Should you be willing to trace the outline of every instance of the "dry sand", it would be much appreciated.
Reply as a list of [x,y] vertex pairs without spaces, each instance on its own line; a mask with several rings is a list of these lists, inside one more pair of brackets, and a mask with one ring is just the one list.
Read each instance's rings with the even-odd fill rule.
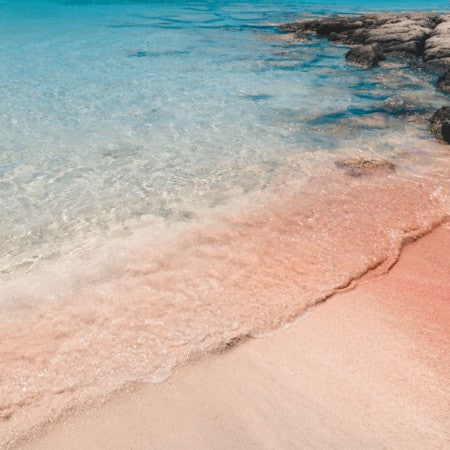
[[398,263],[388,274],[377,279],[365,279],[353,290],[338,294],[319,306],[304,320],[294,327],[271,337],[246,341],[230,351],[205,358],[178,370],[167,382],[155,385],[141,385],[121,393],[104,405],[75,413],[54,425],[41,437],[21,444],[26,449],[204,449],[385,448],[412,448],[417,449],[450,448],[450,228],[442,227],[405,248]]

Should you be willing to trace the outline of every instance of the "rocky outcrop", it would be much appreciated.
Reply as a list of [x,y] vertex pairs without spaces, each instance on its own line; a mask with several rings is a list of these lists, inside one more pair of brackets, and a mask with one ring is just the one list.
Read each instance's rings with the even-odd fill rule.
[[423,61],[429,65],[435,66],[438,68],[450,68],[450,15],[446,15],[439,18],[439,22],[432,32],[429,38],[425,42],[423,56]]
[[437,138],[442,140],[448,144],[450,144],[450,106],[444,106],[438,110],[434,113],[430,120],[430,130]]
[[450,93],[450,69],[448,69],[439,77],[437,81],[437,85],[438,89],[442,90],[442,91]]
[[[377,66],[379,62],[387,58],[400,58],[412,61],[420,60],[422,67],[441,74],[437,82],[437,87],[444,92],[450,92],[450,14],[442,15],[434,13],[381,13],[358,16],[338,16],[307,19],[278,26],[281,31],[301,36],[314,34],[318,37],[326,38],[330,41],[347,45],[353,47],[346,53],[346,59],[348,63],[367,69]],[[443,107],[436,112],[430,120],[430,129],[440,140],[450,144],[450,107]],[[364,175],[379,167],[374,161],[337,161],[336,166],[346,168],[350,175],[355,176]]]
[[[318,19],[308,19],[293,23],[282,25],[278,28],[285,32],[303,34],[307,33],[326,38],[332,41],[355,47],[348,53],[347,60],[367,68],[372,67],[381,60],[381,54],[390,57],[400,57],[409,59],[422,58],[423,64],[432,66],[441,70],[450,67],[450,15],[439,15],[435,13],[383,13],[358,16],[346,16],[326,17]],[[370,50],[377,48],[376,53]]]
[[382,49],[377,45],[362,45],[356,47],[352,49],[346,54],[346,58],[347,62],[354,64],[360,67],[366,68],[370,68],[376,66],[381,61],[385,59]]

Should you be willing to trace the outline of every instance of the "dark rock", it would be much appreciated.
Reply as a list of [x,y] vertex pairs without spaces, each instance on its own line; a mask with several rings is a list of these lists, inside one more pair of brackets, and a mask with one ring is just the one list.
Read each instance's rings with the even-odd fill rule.
[[354,158],[348,158],[336,160],[335,163],[336,167],[347,170],[345,172],[348,176],[357,177],[370,175],[377,174],[383,174],[390,173],[395,171],[395,164],[387,160],[381,159],[368,159],[358,157]]
[[338,41],[340,39],[340,35],[338,33],[332,32],[328,37],[329,40],[332,41]]
[[385,59],[383,52],[380,46],[376,45],[363,45],[351,49],[346,55],[346,59],[348,62],[364,68],[371,68],[377,65],[381,61]]
[[344,32],[351,30],[354,30],[363,26],[363,22],[349,18],[343,17],[345,18],[338,18],[329,20],[325,20],[317,27],[316,32],[318,36],[324,36],[328,37],[332,33],[338,34]]
[[[434,71],[443,74],[438,78],[437,87],[445,92],[450,92],[450,14],[422,13],[377,13],[358,16],[332,16],[303,20],[296,23],[282,25],[278,28],[283,32],[302,34],[315,34],[319,37],[326,37],[333,42],[345,44],[354,47],[346,54],[346,60],[350,63],[367,68],[373,67],[386,57],[406,59],[410,62],[418,63],[418,57],[422,60],[418,66],[423,69]],[[440,139],[450,143],[450,107],[445,107],[437,111],[430,120],[430,130]],[[411,106],[407,104],[399,97],[393,97],[387,101],[383,108],[391,114],[401,115],[424,114],[416,102]],[[346,168],[358,176],[366,173],[360,167],[368,167],[371,162],[354,162],[358,167]]]
[[437,88],[445,92],[449,92],[450,94],[450,69],[449,69],[443,73],[438,79],[437,82]]
[[367,39],[367,32],[365,29],[361,28],[354,31],[350,34],[343,36],[343,38],[342,42],[347,44],[350,45],[362,45],[364,44],[366,39]]
[[317,29],[321,23],[321,19],[309,19],[299,22],[283,24],[278,27],[280,31],[291,33],[316,33]]
[[342,43],[348,45],[378,45],[386,56],[393,58],[406,58],[410,60],[423,56],[424,65],[434,68],[450,67],[450,15],[441,16],[434,13],[382,13],[359,16],[339,16],[305,20],[292,24],[283,25],[279,27],[281,31],[300,33],[314,33],[319,37],[327,37],[330,41]]
[[442,123],[441,131],[442,137],[445,143],[450,144],[450,121],[449,121]]
[[385,53],[392,57],[396,57],[401,58],[405,57],[409,58],[413,57],[415,58],[423,53],[423,42],[416,40],[404,42],[399,43],[398,41],[391,43],[387,43],[383,45],[383,49]]
[[430,130],[437,138],[442,140],[448,144],[450,144],[450,106],[443,106],[438,110],[434,113],[430,119]]

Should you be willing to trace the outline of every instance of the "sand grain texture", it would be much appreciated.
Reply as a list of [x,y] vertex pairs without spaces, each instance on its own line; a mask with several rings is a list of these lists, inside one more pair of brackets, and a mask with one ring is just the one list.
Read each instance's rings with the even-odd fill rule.
[[356,289],[339,294],[317,307],[305,321],[281,333],[267,338],[250,340],[225,353],[204,359],[179,370],[167,383],[139,386],[97,409],[80,412],[54,426],[44,437],[23,444],[21,448],[34,449],[124,449],[151,448],[156,449],[299,448],[447,448],[450,444],[450,339],[450,229],[442,227],[404,249],[400,259],[388,275],[362,282]]

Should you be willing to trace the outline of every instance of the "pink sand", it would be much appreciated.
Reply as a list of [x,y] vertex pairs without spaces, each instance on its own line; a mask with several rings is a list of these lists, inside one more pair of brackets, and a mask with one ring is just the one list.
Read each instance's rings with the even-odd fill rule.
[[387,275],[372,279],[363,279],[355,289],[338,294],[316,308],[305,321],[279,334],[266,338],[249,340],[229,351],[206,358],[180,369],[167,382],[154,385],[139,385],[117,395],[105,405],[75,412],[46,430],[45,435],[22,443],[21,449],[144,449],[219,449],[244,448],[248,449],[341,448],[404,448],[425,449],[450,447],[450,228],[441,227],[403,250],[400,260]]

